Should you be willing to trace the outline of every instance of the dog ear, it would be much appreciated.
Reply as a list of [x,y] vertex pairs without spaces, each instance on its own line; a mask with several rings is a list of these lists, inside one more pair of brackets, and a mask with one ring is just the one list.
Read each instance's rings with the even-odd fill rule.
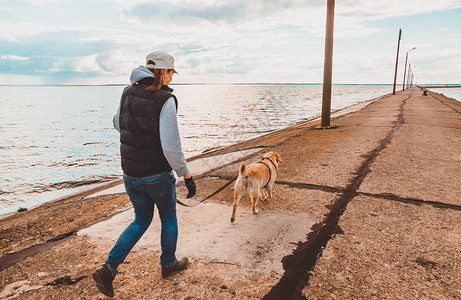
[[283,162],[283,161],[280,155],[276,152],[274,152],[276,155],[277,159],[279,162]]

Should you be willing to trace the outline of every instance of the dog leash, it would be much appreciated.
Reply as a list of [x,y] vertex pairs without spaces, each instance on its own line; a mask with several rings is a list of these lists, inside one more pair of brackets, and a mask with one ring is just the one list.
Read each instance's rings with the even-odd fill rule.
[[[185,201],[178,198],[177,197],[176,202],[180,205],[187,207],[192,207],[196,206],[201,203],[205,201],[214,196],[226,188],[235,181],[238,177],[239,176],[235,176],[234,178],[209,195],[203,199],[199,201],[195,200],[192,199],[194,198],[186,199]],[[186,201],[189,202],[191,203],[186,203]]]
[[[199,201],[195,200],[193,200],[193,197],[189,199],[184,200],[177,197],[176,201],[179,205],[187,207],[194,207],[203,202],[214,196],[226,188],[235,181],[238,177],[239,176],[235,176],[234,178],[222,186],[214,192],[203,199]],[[264,187],[265,189],[271,180],[272,174],[270,167],[266,164],[260,160],[256,162],[259,163],[265,164],[269,171],[269,180]],[[277,171],[277,167],[275,164],[271,159],[267,158],[263,158],[264,159],[268,159]],[[188,202],[190,203],[186,203],[186,201]]]

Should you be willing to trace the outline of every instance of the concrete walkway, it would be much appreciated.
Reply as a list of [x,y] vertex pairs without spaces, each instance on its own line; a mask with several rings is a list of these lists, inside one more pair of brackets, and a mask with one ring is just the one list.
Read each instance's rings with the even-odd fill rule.
[[[461,181],[461,121],[458,103],[444,102],[432,96],[423,96],[419,89],[414,88],[376,101],[357,112],[337,117],[332,124],[338,129],[328,130],[316,130],[308,126],[294,138],[284,140],[266,151],[276,150],[285,159],[280,169],[274,199],[262,205],[260,216],[249,215],[249,199],[244,200],[238,212],[236,227],[228,223],[232,200],[232,187],[228,188],[213,198],[214,205],[207,204],[195,209],[179,209],[179,217],[186,225],[182,229],[184,238],[180,243],[179,251],[199,260],[231,263],[260,272],[272,271],[283,276],[267,295],[280,299],[288,295],[302,295],[308,298],[345,298],[407,295],[417,298],[434,295],[450,298],[461,297],[460,275],[461,227],[461,193],[459,188]],[[198,181],[199,192],[204,196],[232,178],[238,168],[238,163],[217,170]],[[96,228],[90,228],[80,234],[96,237],[116,236],[133,214],[127,211],[126,215],[95,226],[111,229],[96,234]],[[148,244],[142,242],[140,246],[159,252],[157,237],[150,237]],[[196,243],[189,239],[192,235],[201,241]],[[285,231],[273,231],[271,224]],[[255,161],[258,157],[251,157],[247,162]],[[158,227],[150,233],[158,235]],[[246,240],[252,244],[244,247]],[[277,245],[293,245],[281,248]],[[179,187],[178,193],[186,192]],[[265,145],[260,143],[253,147]]]
[[[251,215],[249,197],[242,198],[235,223],[229,222],[233,197],[232,184],[205,202],[193,208],[177,207],[180,227],[178,254],[188,256],[193,260],[188,269],[170,280],[162,280],[158,271],[159,237],[158,219],[154,220],[152,226],[127,259],[114,283],[116,296],[122,299],[261,299],[461,299],[461,106],[459,102],[431,93],[425,97],[418,88],[411,88],[393,95],[385,95],[358,110],[338,116],[331,121],[335,129],[318,129],[315,123],[298,124],[272,134],[200,156],[197,160],[215,157],[250,149],[255,150],[224,164],[213,165],[197,180],[198,198],[205,198],[233,179],[241,162],[251,163],[257,160],[261,152],[277,151],[283,158],[275,185],[273,198],[261,204],[259,215]],[[37,286],[33,275],[14,275],[29,270],[31,265],[41,265],[44,273],[54,270],[72,270],[71,277],[80,278],[79,283],[68,287],[60,296],[79,299],[84,289],[86,298],[96,299],[99,295],[87,273],[100,263],[124,227],[131,221],[133,213],[129,210],[80,231],[77,236],[51,248],[52,253],[37,255],[17,264],[18,273],[11,267],[1,272],[4,278],[15,278],[35,287],[27,293],[28,298],[51,296],[56,290]],[[66,258],[54,259],[57,265],[44,264],[51,255]],[[178,184],[178,194],[183,196],[186,192],[183,184]]]

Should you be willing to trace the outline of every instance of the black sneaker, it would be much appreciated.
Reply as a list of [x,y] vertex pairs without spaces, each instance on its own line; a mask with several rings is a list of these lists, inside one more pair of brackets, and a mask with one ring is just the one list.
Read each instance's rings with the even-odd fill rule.
[[188,263],[188,259],[189,258],[185,257],[178,260],[175,260],[175,262],[173,264],[164,266],[163,264],[162,267],[162,277],[165,278],[166,278],[180,271],[185,269]]
[[115,275],[108,265],[104,263],[95,270],[92,275],[97,287],[100,292],[109,297],[113,297],[114,296],[114,292],[113,288],[112,283],[115,277]]

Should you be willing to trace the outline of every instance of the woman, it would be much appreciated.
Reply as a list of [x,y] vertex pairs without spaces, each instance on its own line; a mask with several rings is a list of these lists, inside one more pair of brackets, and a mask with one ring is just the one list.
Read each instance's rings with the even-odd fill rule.
[[176,198],[175,179],[172,169],[177,173],[178,177],[184,177],[189,192],[187,198],[195,195],[196,189],[195,184],[187,166],[181,145],[176,115],[177,107],[177,100],[168,86],[176,72],[173,57],[164,51],[156,51],[148,55],[146,59],[146,66],[141,66],[133,70],[130,78],[131,84],[123,92],[119,109],[114,118],[114,127],[120,132],[121,152],[121,160],[125,189],[134,207],[135,219],[123,232],[110,252],[107,260],[93,272],[93,277],[100,292],[107,296],[113,297],[112,281],[117,273],[118,267],[147,229],[152,221],[154,210],[154,203],[157,207],[161,221],[161,243],[162,253],[160,259],[163,279],[186,268],[189,260],[185,257],[177,260],[175,255],[178,231],[176,212]]

